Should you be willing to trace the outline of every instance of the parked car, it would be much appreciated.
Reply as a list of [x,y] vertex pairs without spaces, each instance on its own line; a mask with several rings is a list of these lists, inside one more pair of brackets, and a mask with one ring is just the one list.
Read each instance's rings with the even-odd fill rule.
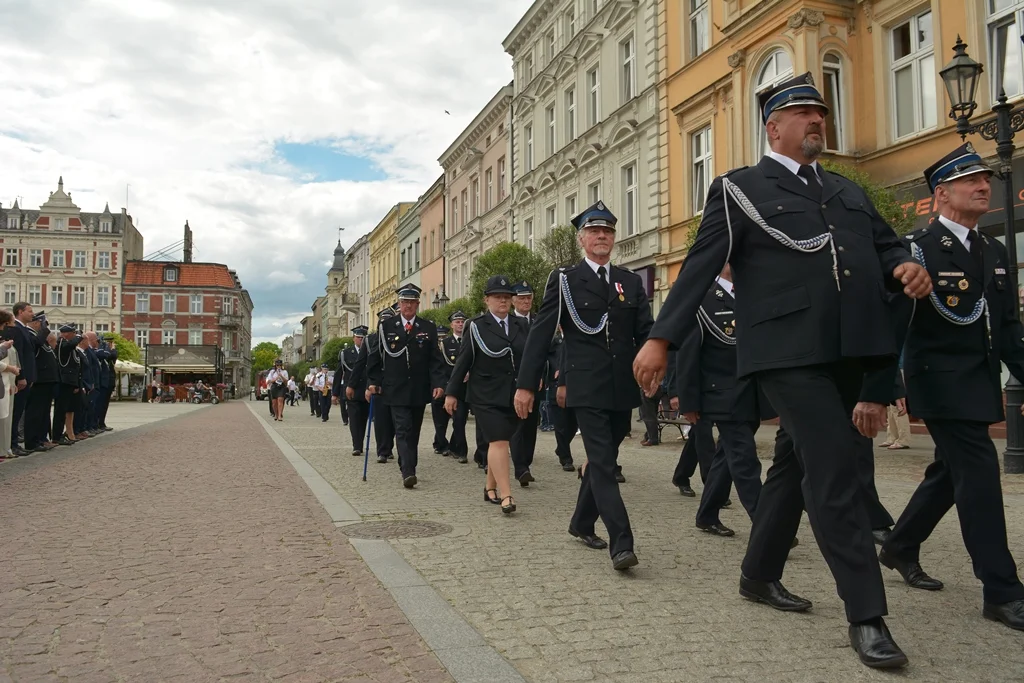
[[269,371],[265,370],[258,373],[257,374],[254,393],[257,400],[261,401],[265,398],[269,397],[269,390],[266,379]]

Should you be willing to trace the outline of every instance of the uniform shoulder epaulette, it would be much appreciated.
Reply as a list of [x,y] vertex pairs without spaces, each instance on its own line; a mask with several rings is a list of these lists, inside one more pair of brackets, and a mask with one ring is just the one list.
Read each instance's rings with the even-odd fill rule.
[[574,270],[578,264],[568,264],[570,265],[565,265],[557,267],[557,271],[562,272],[568,272]]
[[727,177],[738,172],[751,168],[748,166],[744,166],[742,167],[735,168],[721,174],[719,177]]
[[629,273],[633,273],[634,271],[627,267],[616,265],[614,267],[625,272]]
[[904,235],[905,239],[912,241],[928,234],[928,228],[926,227],[921,229],[913,231]]

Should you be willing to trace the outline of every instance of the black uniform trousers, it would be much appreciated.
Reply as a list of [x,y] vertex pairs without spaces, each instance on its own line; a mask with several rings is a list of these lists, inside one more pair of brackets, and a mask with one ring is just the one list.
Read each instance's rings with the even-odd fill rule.
[[377,457],[392,458],[395,444],[395,428],[392,415],[391,407],[387,405],[379,397],[373,396],[373,435],[377,445]]
[[571,443],[575,436],[578,426],[573,409],[559,407],[556,402],[552,402],[551,412],[556,442],[556,455],[561,464],[573,464],[571,449]]
[[659,387],[652,398],[642,394],[640,410],[640,415],[646,427],[646,439],[652,445],[656,445],[660,443],[660,434],[658,422],[658,412],[660,403],[665,394],[665,390]]
[[28,403],[32,390],[32,386],[26,386],[26,388],[20,390],[15,394],[13,398],[11,438],[11,448],[17,448],[19,441],[19,430],[21,427],[21,422],[25,414]]
[[46,441],[51,425],[51,407],[55,393],[55,382],[43,382],[34,384],[29,396],[25,413],[24,436],[25,449],[32,449],[41,445]]
[[[715,421],[719,434],[718,444],[702,494],[696,517],[697,524],[720,524],[719,511],[728,498],[731,486],[735,484],[737,496],[749,516],[753,518],[761,490],[761,466],[758,458],[754,436],[760,422]],[[712,422],[706,418],[702,421]]]
[[587,456],[587,462],[571,522],[572,528],[581,534],[593,534],[599,516],[609,533],[609,548],[611,556],[623,551],[632,551],[634,546],[628,515],[620,493],[616,476],[618,451],[621,443],[630,430],[633,411],[616,411],[576,406],[574,410],[578,422]]
[[866,493],[865,501],[872,530],[887,529],[894,524],[894,520],[888,511],[880,501],[875,483],[874,472],[874,441],[858,433],[855,434],[858,440],[858,473],[861,484]]
[[884,546],[885,553],[909,561],[918,561],[921,546],[948,510],[955,504],[959,518],[963,540],[972,560],[975,575],[982,582],[984,599],[987,603],[1000,604],[1024,598],[1024,589],[1018,577],[1015,562],[1008,548],[997,452],[989,435],[987,423],[969,421],[925,419],[925,423],[936,445],[934,461],[927,468],[924,479],[911,498]]
[[677,486],[690,485],[690,480],[699,465],[701,479],[703,483],[707,482],[716,449],[713,434],[713,423],[709,420],[698,420],[696,424],[692,425],[676,466],[672,480],[673,485]]
[[766,477],[755,512],[742,572],[748,578],[761,581],[780,581],[802,510],[805,506],[815,539],[835,580],[840,598],[844,601],[848,620],[853,623],[884,616],[887,612],[886,598],[873,540],[866,500],[868,494],[861,484],[858,439],[850,418],[860,392],[864,372],[857,362],[843,361],[835,363],[765,371],[757,375],[760,385],[779,417],[782,427],[776,441],[775,460]]
[[350,417],[348,406],[348,402],[342,398],[342,400],[339,400],[339,407],[343,423],[347,425],[349,423]]
[[540,412],[538,403],[528,415],[526,419],[521,421],[510,442],[510,453],[514,468],[514,473],[516,480],[524,475],[531,467],[534,459]]
[[354,452],[362,453],[365,446],[366,433],[369,410],[369,405],[366,401],[361,401],[341,399],[339,402],[343,402],[347,404],[347,410],[349,417],[349,427],[352,440],[352,448]]
[[418,463],[418,447],[425,407],[421,405],[413,406],[390,405],[391,415],[394,426],[395,442],[398,453],[398,463],[403,478],[415,475]]
[[103,387],[99,390],[101,393],[101,399],[99,407],[98,422],[100,427],[106,428],[106,422],[105,422],[114,389],[114,387]]
[[[437,452],[443,454],[447,453],[450,447],[449,441],[447,437],[447,428],[451,417],[444,408],[445,396],[440,399],[435,399],[431,401],[431,415],[434,428],[433,449]],[[460,401],[460,406],[464,401]]]
[[459,401],[454,415],[451,416],[452,422],[452,433],[451,437],[448,441],[448,450],[453,456],[461,458],[467,457],[468,453],[468,446],[466,434],[466,425],[468,420],[469,406],[467,402],[463,401]]
[[332,397],[329,392],[326,396],[321,392],[317,392],[317,399],[319,402],[320,407],[319,414],[323,422],[325,422],[329,420],[330,411],[332,403]]
[[320,411],[319,392],[312,388],[308,388],[306,389],[310,407],[310,414],[313,415],[320,416]]

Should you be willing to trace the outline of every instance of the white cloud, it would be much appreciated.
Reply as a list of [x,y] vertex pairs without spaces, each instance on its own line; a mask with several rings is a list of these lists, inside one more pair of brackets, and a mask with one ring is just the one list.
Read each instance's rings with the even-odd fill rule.
[[[510,61],[499,44],[530,5],[530,0],[496,3],[489,0],[173,0],[50,0],[45,3],[0,3],[4,40],[0,42],[0,159],[0,200],[7,206],[19,195],[30,208],[44,202],[60,174],[82,210],[99,211],[108,200],[113,211],[126,204],[144,235],[147,254],[179,240],[186,218],[194,231],[196,260],[223,262],[235,269],[255,300],[254,341],[283,335],[273,324],[295,325],[321,290],[340,226],[345,247],[370,230],[395,202],[415,200],[440,173],[436,159],[496,91],[511,79]],[[389,176],[380,182],[303,183],[272,159],[274,141],[308,142],[336,138],[347,153],[367,155]]]

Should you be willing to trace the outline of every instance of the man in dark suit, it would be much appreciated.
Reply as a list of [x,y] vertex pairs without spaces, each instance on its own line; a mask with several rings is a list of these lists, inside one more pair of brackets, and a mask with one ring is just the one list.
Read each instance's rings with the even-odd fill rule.
[[935,458],[878,555],[880,563],[901,573],[908,586],[937,591],[943,583],[926,575],[919,563],[920,548],[949,509],[955,504],[965,545],[971,557],[974,572],[983,585],[983,617],[1024,631],[1024,589],[1008,546],[997,453],[987,427],[1004,419],[1001,386],[1001,360],[1018,380],[1024,381],[1024,329],[1017,317],[1018,296],[1006,273],[1010,264],[1005,246],[977,231],[978,220],[989,210],[992,172],[968,142],[927,169],[924,175],[934,194],[940,216],[927,227],[905,236],[915,258],[927,268],[936,288],[929,301],[917,303],[916,312],[905,306],[902,321],[910,324],[903,351],[908,406],[913,415],[923,419],[935,443]]
[[730,486],[735,483],[737,494],[748,515],[753,516],[761,490],[760,468],[754,436],[762,420],[775,417],[768,403],[760,398],[756,379],[751,377],[736,378],[735,300],[730,268],[726,265],[699,308],[696,322],[682,342],[678,353],[676,370],[679,380],[679,411],[692,423],[702,420],[717,426],[719,433],[718,444],[696,516],[696,527],[709,534],[728,537],[736,533],[720,521],[719,513],[728,498]]
[[[698,420],[691,425],[672,476],[672,484],[678,488],[682,496],[694,498],[696,494],[691,485],[690,479],[699,468],[702,483],[706,484],[716,447],[713,432],[713,424],[709,421]],[[679,411],[679,399],[678,395],[679,381],[676,370],[678,354],[671,354],[667,359],[666,371],[660,386],[670,398],[670,408],[675,411]]]
[[[432,416],[435,428],[434,449],[444,455],[450,455],[462,464],[468,463],[468,445],[466,435],[466,427],[470,406],[466,401],[460,401],[453,415],[449,415],[444,408],[444,399],[432,401]],[[442,357],[445,362],[444,367],[445,387],[450,378],[459,351],[464,343],[463,332],[467,316],[460,310],[454,312],[449,316],[450,332],[440,343]],[[452,423],[452,436],[447,439],[447,429],[449,418]]]
[[101,431],[110,431],[114,430],[106,425],[106,418],[116,382],[116,371],[115,366],[118,356],[118,349],[111,341],[111,337],[107,336],[103,341],[98,341],[98,346],[95,352],[101,363],[101,373],[99,387],[99,397],[97,409],[97,429]]
[[432,400],[444,396],[444,364],[438,343],[436,326],[430,321],[416,316],[420,299],[420,288],[411,283],[398,288],[399,315],[379,324],[379,353],[370,356],[367,369],[368,389],[371,394],[379,394],[381,401],[390,408],[395,431],[399,463],[405,488],[413,488],[417,483],[418,445],[425,407]]
[[578,428],[573,411],[565,406],[564,385],[562,369],[564,365],[564,345],[560,325],[549,349],[547,382],[554,390],[550,407],[553,430],[555,435],[556,445],[555,453],[563,470],[569,472],[576,471],[571,450],[571,443],[576,434]]
[[793,442],[770,469],[759,499],[740,581],[740,595],[786,611],[806,611],[812,604],[787,592],[780,580],[805,500],[814,535],[845,603],[851,645],[867,667],[899,668],[908,662],[882,621],[888,607],[858,474],[856,429],[871,438],[883,427],[891,386],[880,397],[862,393],[865,373],[895,368],[896,352],[889,311],[880,294],[889,286],[917,299],[932,291],[927,273],[910,255],[858,185],[818,167],[816,159],[824,148],[824,117],[829,111],[808,72],[760,93],[759,103],[771,151],[754,167],[739,169],[716,179],[711,185],[698,233],[647,343],[634,362],[637,380],[648,394],[654,392],[664,370],[667,352],[684,340],[708,287],[727,261],[731,265],[740,295],[736,306],[737,376],[755,376]]
[[616,217],[599,201],[571,220],[586,257],[578,265],[559,268],[549,276],[541,308],[531,330],[518,378],[515,405],[520,418],[526,418],[534,408],[534,397],[542,377],[550,342],[561,319],[565,360],[562,373],[566,389],[565,405],[575,412],[587,455],[587,462],[569,532],[592,547],[603,547],[604,541],[596,537],[594,525],[599,516],[610,534],[608,543],[614,570],[624,570],[638,564],[628,516],[615,475],[619,446],[629,432],[632,412],[641,402],[630,367],[637,350],[645,340],[653,322],[647,294],[639,275],[609,263],[615,240]]
[[[368,378],[367,374],[370,357],[379,353],[379,333],[375,331],[367,336],[359,351],[353,373],[364,388],[364,397],[369,408],[371,400],[373,407],[373,436],[376,443],[377,455],[377,463],[386,464],[389,459],[393,459],[395,433],[390,408],[379,398],[373,398],[368,388]],[[378,329],[383,322],[392,318],[395,312],[390,306],[378,312]]]
[[17,392],[14,397],[12,411],[11,449],[14,454],[20,456],[28,455],[29,451],[19,446],[21,422],[24,416],[32,386],[36,380],[37,373],[35,361],[35,350],[45,342],[47,334],[42,334],[42,330],[36,331],[29,326],[34,317],[32,306],[25,302],[18,302],[13,306],[14,326],[5,334],[5,338],[12,339],[19,358],[21,372],[16,378]]
[[339,354],[339,364],[335,374],[335,381],[332,387],[332,402],[336,404],[347,403],[348,409],[350,434],[352,439],[352,456],[362,456],[368,415],[368,404],[365,399],[365,374],[356,374],[355,370],[358,366],[358,359],[368,331],[368,327],[360,325],[352,329],[353,346],[344,348]]
[[[515,477],[522,487],[526,487],[535,479],[530,469],[534,459],[540,414],[539,401],[536,407],[520,424],[510,443],[511,458],[513,463]],[[532,287],[524,280],[513,285],[514,294],[512,301],[515,316],[530,325],[535,319],[535,314],[531,312],[534,294]]]

